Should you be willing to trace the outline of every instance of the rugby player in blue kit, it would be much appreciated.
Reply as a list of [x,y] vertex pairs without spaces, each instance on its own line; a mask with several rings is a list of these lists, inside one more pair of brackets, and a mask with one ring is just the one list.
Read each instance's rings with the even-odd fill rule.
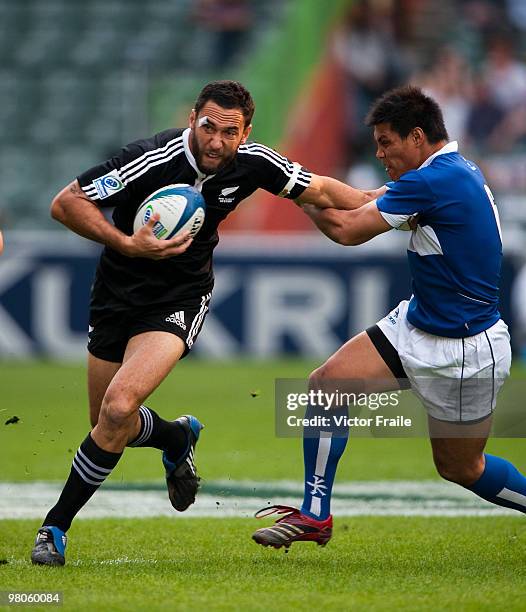
[[[499,219],[493,196],[479,167],[459,154],[457,142],[449,142],[440,107],[419,89],[408,85],[386,93],[374,103],[365,123],[374,129],[378,157],[391,179],[383,195],[355,210],[322,209],[310,203],[301,205],[319,229],[333,240],[344,245],[359,245],[393,228],[412,230],[408,250],[413,295],[373,326],[350,340],[309,376],[310,389],[323,389],[336,381],[361,381],[367,391],[387,391],[410,385],[427,410],[431,444],[435,465],[441,477],[465,487],[491,503],[526,512],[526,479],[508,460],[484,453],[499,388],[509,374],[511,353],[509,333],[498,309],[502,243]],[[260,515],[283,514],[274,525],[257,530],[252,537],[257,543],[278,548],[300,541],[314,541],[324,546],[332,535],[331,494],[337,465],[346,445],[349,428],[304,429],[305,494],[301,509],[284,506],[267,507]],[[333,411],[348,414],[345,406]],[[314,414],[314,407],[308,406],[307,415]]]

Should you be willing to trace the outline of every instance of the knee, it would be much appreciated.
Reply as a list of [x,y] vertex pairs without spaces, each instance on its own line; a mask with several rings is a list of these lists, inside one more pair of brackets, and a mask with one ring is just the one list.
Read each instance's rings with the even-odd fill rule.
[[473,485],[480,477],[484,469],[482,456],[479,460],[461,463],[440,458],[435,456],[434,460],[437,471],[442,478],[460,485],[466,487]]
[[309,377],[309,389],[314,390],[320,390],[326,392],[337,392],[358,394],[366,391],[363,379],[355,378],[343,377],[342,372],[342,365],[334,359],[330,359],[312,372]]
[[334,391],[338,381],[336,380],[330,364],[325,363],[312,372],[309,377],[309,390],[328,392]]
[[309,389],[318,389],[322,387],[324,382],[330,377],[328,371],[326,363],[313,371],[309,376]]
[[106,425],[114,429],[119,429],[126,426],[131,416],[136,413],[139,404],[136,398],[124,392],[116,392],[109,389],[104,397],[101,407],[100,413],[98,417],[92,425],[95,426],[99,422],[104,421]]

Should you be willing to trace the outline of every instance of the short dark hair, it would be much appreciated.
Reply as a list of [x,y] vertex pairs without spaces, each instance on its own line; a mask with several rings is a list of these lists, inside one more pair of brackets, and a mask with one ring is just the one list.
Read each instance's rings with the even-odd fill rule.
[[194,109],[197,115],[207,101],[212,101],[224,108],[230,109],[239,108],[243,114],[245,126],[250,125],[254,113],[255,107],[251,94],[242,84],[236,81],[226,80],[217,80],[209,83],[203,88],[198,97],[195,104]]
[[391,90],[385,93],[374,102],[365,120],[367,126],[372,127],[382,123],[390,124],[391,129],[405,139],[414,128],[421,127],[430,144],[434,144],[440,141],[449,139],[445,126],[442,112],[437,102],[430,97],[424,94],[420,88],[412,86],[403,86]]

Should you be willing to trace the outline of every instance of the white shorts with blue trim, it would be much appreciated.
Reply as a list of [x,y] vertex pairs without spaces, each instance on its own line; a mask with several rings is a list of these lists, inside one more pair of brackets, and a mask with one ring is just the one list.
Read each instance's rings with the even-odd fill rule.
[[432,335],[413,326],[406,318],[409,301],[405,300],[377,324],[389,341],[397,351],[414,393],[418,396],[430,416],[444,421],[465,422],[480,420],[490,415],[494,410],[498,392],[509,374],[511,363],[511,353],[510,338],[507,325],[501,319],[488,329],[476,335],[464,338],[449,338]]

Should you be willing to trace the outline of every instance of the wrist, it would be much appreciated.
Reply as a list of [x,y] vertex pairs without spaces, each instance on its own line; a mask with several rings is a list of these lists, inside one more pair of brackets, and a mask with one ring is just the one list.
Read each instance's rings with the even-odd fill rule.
[[134,243],[133,242],[132,237],[125,234],[122,234],[115,248],[122,254],[128,257],[134,257],[135,255]]

